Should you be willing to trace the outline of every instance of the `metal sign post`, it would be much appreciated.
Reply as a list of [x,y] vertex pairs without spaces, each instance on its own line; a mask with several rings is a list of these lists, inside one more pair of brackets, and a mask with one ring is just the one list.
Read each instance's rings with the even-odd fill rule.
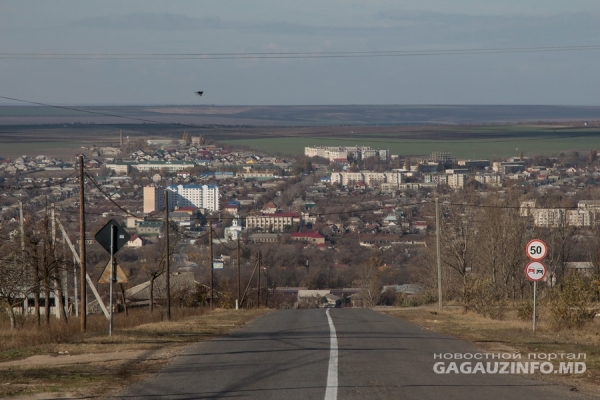
[[526,247],[526,254],[532,261],[528,263],[525,269],[525,273],[529,280],[533,282],[533,309],[532,324],[533,332],[536,332],[536,306],[537,282],[543,279],[546,274],[546,268],[544,264],[539,261],[546,257],[547,253],[547,245],[542,240],[534,239],[529,242]]
[[114,254],[129,241],[130,235],[126,232],[124,228],[113,219],[109,221],[106,225],[97,232],[95,236],[96,241],[110,254],[110,266],[109,281],[110,285],[109,290],[109,305],[110,309],[109,314],[109,336],[112,336],[113,324],[113,314],[114,310],[113,303],[113,287],[115,282],[117,282],[116,265]]
[[536,301],[537,285],[537,281],[534,281],[533,284],[533,308],[532,327],[534,333],[536,330]]
[[109,303],[110,310],[109,327],[109,336],[112,336],[113,324],[113,284],[115,276],[115,261],[114,259],[115,241],[114,242],[116,226],[111,225],[110,229],[111,231],[110,259],[110,277],[109,284],[110,282],[109,290],[109,294],[110,298]]

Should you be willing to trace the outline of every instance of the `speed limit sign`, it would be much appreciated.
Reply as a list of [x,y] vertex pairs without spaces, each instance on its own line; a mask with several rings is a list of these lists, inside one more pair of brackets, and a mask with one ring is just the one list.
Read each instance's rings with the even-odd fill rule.
[[526,247],[526,254],[531,260],[536,261],[542,260],[546,257],[547,253],[547,245],[543,241],[538,239],[534,239],[529,242]]

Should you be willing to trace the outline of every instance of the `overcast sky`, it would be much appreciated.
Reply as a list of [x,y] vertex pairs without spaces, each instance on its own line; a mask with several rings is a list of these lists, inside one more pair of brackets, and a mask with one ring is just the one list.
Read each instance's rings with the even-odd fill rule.
[[[600,1],[596,0],[273,0],[127,0],[80,1],[76,0],[1,0],[0,10],[0,95],[53,104],[207,104],[230,105],[363,104],[515,104],[600,105],[600,50],[485,54],[433,55],[393,57],[269,59],[152,59],[138,60],[86,59],[72,60],[56,59],[56,54],[190,54],[293,52],[339,52],[416,51],[573,46],[600,46]],[[50,54],[50,59],[18,59],[9,53]],[[204,90],[204,97],[194,96],[195,90]],[[3,100],[0,104],[16,104]]]

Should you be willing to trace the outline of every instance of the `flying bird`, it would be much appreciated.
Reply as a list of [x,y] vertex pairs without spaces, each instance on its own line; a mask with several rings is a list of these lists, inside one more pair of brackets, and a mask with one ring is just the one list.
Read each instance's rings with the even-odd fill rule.
[[198,96],[202,96],[203,95],[203,91],[199,91],[195,92]]

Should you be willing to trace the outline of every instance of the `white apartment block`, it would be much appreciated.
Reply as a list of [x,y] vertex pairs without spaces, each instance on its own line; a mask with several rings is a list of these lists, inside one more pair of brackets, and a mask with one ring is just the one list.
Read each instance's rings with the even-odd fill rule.
[[386,179],[385,183],[398,184],[399,184],[405,181],[404,180],[403,176],[405,176],[406,172],[402,172],[397,170],[394,170],[390,172],[385,172]]
[[147,161],[145,162],[140,162],[136,164],[132,164],[132,167],[140,171],[156,171],[160,170],[168,172],[176,172],[194,168],[195,163],[190,161]]
[[368,186],[379,186],[385,183],[389,183],[397,185],[403,182],[403,173],[399,171],[383,172],[361,171],[357,172],[334,172],[331,176],[331,183],[333,184],[337,183],[344,186],[352,185],[361,182]]
[[535,226],[542,227],[557,227],[562,225],[566,223],[565,216],[565,210],[561,209],[533,209],[532,212],[534,218],[534,222]]
[[425,173],[427,174],[423,174],[423,183],[427,183],[446,184],[449,184],[450,175],[443,173]]
[[535,225],[539,227],[544,227],[548,228],[560,226],[564,224],[569,226],[584,227],[588,227],[594,224],[596,213],[600,211],[600,202],[592,200],[583,200],[578,203],[578,209],[573,210],[541,208],[536,210],[535,206],[536,204],[535,200],[521,202],[520,209],[520,216],[533,216]]
[[199,208],[203,208],[210,211],[219,211],[219,187],[216,185],[172,185],[167,187],[169,199],[169,209],[172,210],[183,207],[192,206]]
[[532,215],[535,210],[536,205],[536,201],[535,200],[532,200],[528,201],[522,201],[520,205],[520,216],[525,217]]
[[343,147],[312,146],[314,147],[305,147],[305,155],[309,157],[319,156],[320,157],[325,158],[331,161],[338,160],[347,160],[348,156],[350,156],[358,160],[366,159],[366,158],[374,156],[379,156],[381,160],[389,160],[389,150],[381,149],[374,149],[365,146]]
[[592,225],[593,213],[588,210],[584,210],[579,209],[575,210],[567,210],[567,224],[571,226],[584,227],[588,227]]
[[491,174],[478,174],[476,175],[475,176],[475,180],[479,182],[488,186],[498,187],[502,186],[502,184],[503,180],[501,175]]
[[282,212],[284,213],[279,213],[260,215],[246,216],[246,229],[261,229],[262,231],[283,232],[288,227],[301,223],[301,216],[294,212]]
[[524,162],[493,162],[492,167],[493,171],[498,173],[507,174],[522,172],[525,170],[525,166]]
[[578,203],[578,208],[580,209],[589,210],[593,211],[598,212],[600,211],[600,200],[580,200]]
[[468,179],[468,175],[464,174],[450,174],[452,175],[447,175],[448,177],[448,184],[451,188],[456,189],[463,189],[466,185]]
[[114,171],[115,173],[119,174],[123,174],[127,175],[129,172],[131,164],[130,163],[118,162],[113,162],[111,163],[105,163],[104,166],[109,169]]
[[386,183],[386,177],[385,173],[381,172],[374,172],[366,171],[362,173],[364,178],[363,182],[368,186],[378,186],[382,183]]

